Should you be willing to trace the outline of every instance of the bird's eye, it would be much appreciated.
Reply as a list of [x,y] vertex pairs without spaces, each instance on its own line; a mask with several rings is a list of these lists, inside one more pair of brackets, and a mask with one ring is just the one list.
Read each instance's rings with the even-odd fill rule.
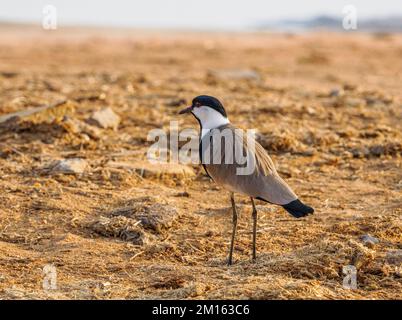
[[201,106],[201,105],[198,101],[196,104],[195,102],[195,107],[197,107],[197,108]]

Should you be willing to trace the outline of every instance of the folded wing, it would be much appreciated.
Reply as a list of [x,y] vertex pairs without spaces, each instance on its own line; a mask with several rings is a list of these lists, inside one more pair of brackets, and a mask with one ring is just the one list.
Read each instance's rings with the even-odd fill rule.
[[[205,169],[211,178],[217,183],[231,191],[240,193],[276,204],[281,205],[285,205],[297,199],[296,195],[286,183],[278,174],[271,159],[265,150],[257,141],[248,139],[239,134],[235,127],[229,124],[212,131],[208,134],[204,136],[200,144],[200,150],[201,160]],[[239,174],[239,168],[243,168],[250,162],[240,163],[235,155],[240,149],[244,155],[249,154],[255,159],[254,168],[250,174],[245,175]],[[214,156],[220,154],[220,162],[214,163]],[[233,139],[227,139],[229,130],[232,134]],[[217,141],[221,138],[222,140],[219,146]],[[226,134],[222,135],[223,130],[226,130]]]

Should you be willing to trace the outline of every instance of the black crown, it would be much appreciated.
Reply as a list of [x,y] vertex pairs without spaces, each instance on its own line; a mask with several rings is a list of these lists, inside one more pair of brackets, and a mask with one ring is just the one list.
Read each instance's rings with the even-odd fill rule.
[[221,102],[216,98],[211,96],[205,95],[201,95],[196,97],[195,97],[192,102],[193,107],[194,106],[198,104],[202,106],[207,106],[211,108],[212,108],[220,113],[225,117],[227,117],[226,111],[225,110]]

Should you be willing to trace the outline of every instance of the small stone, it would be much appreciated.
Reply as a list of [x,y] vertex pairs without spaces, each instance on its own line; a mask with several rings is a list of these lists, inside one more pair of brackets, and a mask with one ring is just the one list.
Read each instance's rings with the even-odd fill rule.
[[102,109],[95,112],[92,115],[88,120],[89,123],[105,129],[107,128],[111,128],[115,130],[116,130],[120,122],[120,117],[109,107]]
[[329,96],[330,97],[339,97],[343,95],[344,95],[344,91],[339,89],[334,89],[330,91]]
[[87,161],[83,159],[77,158],[72,158],[70,159],[66,159],[58,161],[52,169],[52,172],[56,173],[73,174],[83,174],[86,169],[88,165]]
[[368,247],[372,247],[376,244],[379,243],[379,240],[376,238],[368,234],[361,236],[361,238],[362,242]]
[[311,107],[308,107],[304,108],[305,112],[310,115],[315,115],[316,113],[315,109]]

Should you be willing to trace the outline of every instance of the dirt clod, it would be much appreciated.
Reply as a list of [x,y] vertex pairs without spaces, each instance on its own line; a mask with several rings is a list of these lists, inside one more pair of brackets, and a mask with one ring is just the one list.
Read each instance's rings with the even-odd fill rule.
[[86,160],[78,158],[70,158],[72,159],[67,159],[61,160],[56,162],[51,171],[54,173],[73,174],[83,174],[88,166],[88,162]]
[[109,218],[105,217],[101,217],[90,225],[90,228],[99,234],[107,237],[111,237],[120,238],[125,241],[130,242],[137,245],[143,245],[149,243],[149,238],[146,234],[142,229],[138,227],[138,221],[122,216]]
[[178,217],[178,213],[176,209],[170,205],[157,203],[149,205],[139,202],[129,206],[115,209],[111,213],[112,216],[122,216],[139,221],[141,226],[146,229],[150,229],[158,233],[160,233],[164,230],[171,228],[173,223]]

